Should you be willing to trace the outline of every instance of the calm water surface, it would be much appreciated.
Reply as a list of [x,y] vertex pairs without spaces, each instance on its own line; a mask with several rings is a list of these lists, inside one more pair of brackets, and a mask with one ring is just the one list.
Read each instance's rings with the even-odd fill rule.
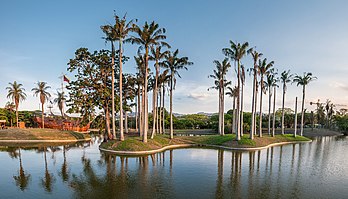
[[253,152],[238,152],[222,150],[192,148],[171,150],[150,156],[138,157],[122,157],[101,153],[98,149],[101,139],[96,137],[90,142],[64,146],[20,147],[0,147],[0,198],[161,198],[336,198],[348,198],[348,137],[321,137],[310,143],[281,146]]

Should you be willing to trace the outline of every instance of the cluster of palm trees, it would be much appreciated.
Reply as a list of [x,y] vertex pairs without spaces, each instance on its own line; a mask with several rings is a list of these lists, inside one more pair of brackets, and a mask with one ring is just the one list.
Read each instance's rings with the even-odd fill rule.
[[[5,88],[8,90],[7,98],[10,98],[12,102],[8,102],[5,107],[5,108],[9,110],[13,110],[13,108],[15,108],[16,116],[16,126],[19,127],[18,116],[18,109],[20,102],[21,102],[25,100],[27,96],[24,89],[22,84],[15,81],[12,83],[10,82],[8,87]],[[44,104],[48,101],[51,96],[51,95],[47,90],[51,88],[52,87],[48,86],[46,82],[40,82],[40,80],[32,90],[34,95],[35,96],[39,96],[40,101],[41,105],[42,117],[42,128],[44,128]],[[62,92],[57,91],[57,96],[54,100],[55,104],[56,102],[62,114],[62,117],[64,117],[64,113],[62,112],[63,106],[65,100],[64,93]]]
[[[178,49],[174,51],[164,50],[172,48],[166,41],[166,30],[154,22],[148,23],[147,21],[142,27],[136,24],[137,20],[127,20],[126,15],[120,17],[114,14],[115,23],[101,26],[102,31],[105,33],[105,41],[111,43],[113,72],[112,76],[112,130],[113,138],[116,138],[115,110],[114,97],[115,99],[114,60],[115,50],[114,43],[118,41],[119,47],[118,51],[119,55],[118,65],[119,67],[119,97],[120,101],[119,108],[120,122],[119,126],[120,136],[120,140],[124,141],[123,114],[123,104],[126,104],[123,94],[123,78],[122,65],[123,43],[129,43],[139,45],[137,56],[134,57],[136,62],[138,71],[135,77],[137,85],[137,90],[133,93],[137,93],[138,101],[138,105],[137,126],[139,126],[139,132],[145,144],[147,142],[148,134],[148,103],[149,81],[149,62],[154,61],[155,75],[153,85],[153,101],[152,105],[153,125],[151,136],[152,139],[156,133],[164,133],[164,127],[158,119],[163,121],[164,113],[163,107],[158,114],[158,106],[157,102],[158,94],[162,94],[162,107],[164,104],[164,95],[166,82],[169,84],[170,100],[170,138],[173,138],[173,125],[172,100],[176,82],[176,77],[180,77],[179,70],[183,68],[187,70],[186,66],[194,64],[185,57],[180,57]],[[164,68],[161,74],[160,67]]]
[[[233,109],[232,132],[236,134],[236,139],[240,140],[244,133],[243,108],[243,101],[246,69],[242,63],[242,59],[247,55],[251,55],[253,62],[253,67],[249,68],[248,70],[253,77],[252,96],[252,113],[250,131],[250,139],[254,139],[254,137],[257,133],[256,109],[257,105],[258,93],[260,94],[259,101],[260,106],[259,115],[258,136],[262,138],[263,96],[268,90],[269,97],[268,126],[268,134],[274,136],[275,134],[275,109],[276,91],[278,86],[278,82],[282,83],[283,89],[282,116],[281,128],[284,135],[284,110],[285,96],[287,88],[287,84],[292,82],[303,87],[302,104],[301,131],[301,137],[303,133],[304,113],[305,91],[306,85],[317,78],[310,73],[305,73],[302,75],[294,75],[290,73],[290,70],[286,71],[283,71],[279,78],[277,71],[274,67],[274,61],[269,61],[265,58],[261,59],[263,54],[257,51],[256,48],[249,48],[249,43],[236,43],[230,40],[230,47],[222,49],[222,53],[227,57],[221,62],[215,60],[214,63],[216,67],[213,71],[213,75],[208,76],[215,80],[213,88],[219,90],[219,125],[218,130],[220,135],[224,135],[224,96],[225,94],[233,98]],[[231,81],[226,80],[227,71],[231,66],[230,62],[235,62],[237,79],[235,87],[230,87]],[[271,116],[271,112],[272,94],[273,96],[273,113]],[[227,88],[228,92],[223,91]],[[273,120],[271,125],[272,118]]]

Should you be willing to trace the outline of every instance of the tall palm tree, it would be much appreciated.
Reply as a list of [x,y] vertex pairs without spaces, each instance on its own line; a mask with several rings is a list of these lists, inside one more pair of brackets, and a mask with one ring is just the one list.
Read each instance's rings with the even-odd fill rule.
[[144,112],[143,106],[139,105],[142,104],[144,104],[144,94],[143,96],[144,91],[145,67],[145,60],[144,56],[139,53],[137,54],[139,55],[134,57],[137,67],[138,73],[137,71],[136,77],[137,75],[138,93],[138,115],[139,125],[138,123],[139,129],[139,134],[141,138],[143,135],[144,130],[143,121],[143,116],[145,115],[141,114]]
[[232,122],[232,134],[236,132],[236,112],[235,108],[236,100],[238,96],[238,91],[236,85],[235,87],[231,88],[233,87],[227,87],[228,91],[226,92],[226,96],[227,95],[232,98],[233,103],[232,104],[233,113]]
[[121,18],[115,14],[114,16],[115,20],[115,24],[111,25],[107,25],[101,26],[102,31],[106,34],[105,40],[111,42],[112,52],[112,131],[114,139],[116,138],[115,121],[115,116],[114,93],[114,83],[115,81],[114,76],[115,66],[114,61],[115,57],[114,42],[117,41],[119,42],[119,86],[120,91],[119,95],[120,99],[120,140],[122,141],[124,140],[123,125],[123,105],[122,98],[123,100],[122,94],[123,96],[122,89],[123,87],[122,82],[123,84],[122,76],[123,78],[122,72],[122,68],[123,42],[129,42],[128,35],[131,31],[134,31],[134,27],[133,20],[127,21],[126,14]]
[[[159,113],[160,119],[159,125],[160,127],[160,134],[164,134],[165,132],[165,110],[164,105],[165,99],[164,101],[165,96],[166,84],[168,84],[170,79],[170,75],[169,72],[171,72],[167,69],[162,72],[159,77],[159,85],[160,85],[158,89],[159,89],[160,93],[160,115]],[[162,91],[161,89],[162,87]],[[161,122],[162,120],[162,124]]]
[[301,121],[301,129],[300,134],[302,137],[303,133],[304,115],[304,111],[305,93],[305,89],[306,85],[307,85],[312,81],[316,79],[317,79],[313,74],[309,72],[309,73],[304,72],[303,76],[297,75],[296,74],[293,80],[294,83],[297,83],[297,86],[301,85],[303,88],[302,106]]
[[166,58],[163,62],[163,66],[168,69],[170,70],[170,138],[173,139],[173,113],[172,109],[173,105],[173,89],[175,89],[176,81],[175,75],[181,78],[181,77],[178,70],[183,69],[188,70],[186,66],[192,65],[193,63],[188,60],[188,57],[178,57],[179,51],[178,49],[173,52],[171,52],[164,57]]
[[256,98],[257,90],[257,78],[258,62],[260,58],[263,54],[258,52],[252,48],[248,50],[248,53],[252,55],[254,68],[252,68],[253,78],[253,85],[252,104],[252,111],[251,126],[250,139],[254,139],[255,130],[256,122],[256,113],[255,115],[256,110],[256,106],[257,96]]
[[244,105],[243,100],[244,92],[245,76],[245,69],[244,65],[241,65],[241,96],[240,100],[241,102],[240,119],[241,127],[240,131],[240,135],[243,136],[244,132],[244,123],[243,118],[244,120],[243,115],[243,103]]
[[265,86],[264,80],[264,76],[269,74],[272,70],[272,69],[274,62],[272,61],[268,63],[266,58],[262,59],[264,60],[259,60],[258,69],[258,73],[260,76],[260,109],[259,126],[259,137],[262,137],[262,97],[265,90],[264,86]]
[[266,77],[266,81],[265,83],[269,94],[269,98],[268,117],[268,135],[272,134],[271,133],[271,108],[272,98],[272,94],[276,94],[274,93],[272,93],[272,88],[276,86],[276,83],[277,81],[275,77],[275,73],[274,72],[270,72]]
[[[237,78],[238,80],[237,85],[238,91],[240,94],[241,88],[241,60],[246,54],[248,49],[247,49],[249,45],[248,42],[242,43],[243,44],[238,43],[234,43],[234,42],[230,40],[230,48],[226,48],[222,49],[223,53],[230,58],[236,62],[237,62]],[[236,131],[237,135],[236,137],[238,141],[239,140],[241,139],[240,134],[241,130],[241,126],[243,126],[243,125],[240,120],[241,99],[241,95],[238,95],[237,100],[237,133]]]
[[63,118],[65,117],[64,113],[63,112],[63,107],[64,103],[66,100],[66,95],[65,97],[64,92],[61,92],[57,91],[57,97],[53,100],[55,101],[53,102],[57,104]]
[[18,84],[15,80],[14,83],[9,83],[10,86],[5,88],[8,90],[7,98],[13,99],[11,100],[15,103],[16,115],[16,123],[17,127],[19,127],[18,118],[18,107],[20,102],[26,99],[25,89],[21,87],[24,85],[20,84]]
[[47,99],[48,100],[50,96],[51,98],[51,94],[46,90],[52,87],[48,86],[46,82],[37,82],[37,87],[33,88],[32,91],[34,92],[34,96],[38,96],[39,95],[42,108],[42,128],[44,128],[44,105]]
[[138,35],[135,37],[131,37],[130,40],[132,44],[136,44],[140,45],[138,51],[145,50],[144,56],[145,58],[144,62],[145,60],[144,67],[145,65],[144,86],[144,94],[143,98],[146,100],[143,103],[143,124],[142,124],[144,128],[143,137],[143,143],[147,143],[148,120],[148,67],[149,55],[149,51],[153,46],[158,45],[166,45],[166,42],[162,41],[167,37],[163,34],[166,32],[164,28],[159,28],[158,24],[154,22],[151,23],[145,22],[144,26],[141,28],[137,26],[135,27],[134,32]]
[[222,62],[215,60],[214,59],[214,63],[216,67],[216,70],[213,70],[213,75],[209,75],[208,77],[215,79],[213,87],[210,87],[210,89],[215,89],[219,91],[219,125],[218,130],[220,135],[224,135],[224,97],[225,93],[224,91],[227,85],[228,85],[232,82],[228,82],[225,78],[229,68],[231,67],[230,63],[226,57]]
[[280,79],[283,86],[283,90],[282,107],[282,113],[281,130],[282,128],[281,132],[283,135],[285,130],[284,121],[284,117],[285,117],[284,115],[285,111],[284,113],[285,96],[287,88],[287,83],[290,83],[292,80],[293,75],[291,73],[290,75],[290,70],[287,71],[283,71],[281,74]]
[[[164,56],[170,52],[168,51],[161,52],[163,46],[157,45],[156,46],[151,48],[151,52],[150,59],[155,61],[155,68],[156,72],[154,85],[153,92],[153,105],[152,103],[153,109],[153,126],[152,130],[151,139],[153,139],[156,130],[155,126],[157,119],[157,100],[158,85],[158,81],[160,70],[160,63],[158,63],[166,57]],[[171,47],[166,45],[166,47],[170,48]]]

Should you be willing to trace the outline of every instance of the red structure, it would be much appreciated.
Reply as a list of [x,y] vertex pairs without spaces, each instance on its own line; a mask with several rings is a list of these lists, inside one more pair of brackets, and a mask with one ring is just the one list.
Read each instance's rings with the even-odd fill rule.
[[[64,119],[60,119],[48,117],[46,117],[44,118],[45,122],[45,128],[57,129],[64,130],[68,130],[82,132],[87,132],[90,127],[90,123],[84,126],[80,125],[80,122],[78,121]],[[41,117],[35,117],[35,121],[38,123],[39,127],[42,127],[42,121]]]

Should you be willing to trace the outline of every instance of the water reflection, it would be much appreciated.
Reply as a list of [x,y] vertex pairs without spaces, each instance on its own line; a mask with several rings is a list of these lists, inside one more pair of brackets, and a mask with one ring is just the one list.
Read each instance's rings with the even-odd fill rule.
[[17,156],[16,150],[9,152],[11,157],[19,157],[19,168],[18,175],[14,175],[13,177],[15,181],[17,187],[22,191],[23,191],[28,187],[31,176],[29,173],[26,174],[25,170],[24,170],[21,157],[21,152],[19,148],[18,150],[18,156]]
[[[71,145],[53,146],[27,147],[18,148],[8,147],[0,153],[0,162],[10,165],[11,160],[19,161],[19,168],[9,168],[11,181],[5,177],[5,184],[0,184],[2,190],[12,190],[11,186],[17,186],[21,191],[10,193],[17,198],[30,198],[43,197],[51,195],[72,198],[210,198],[334,198],[344,198],[348,193],[344,187],[348,186],[348,174],[344,171],[348,166],[343,153],[348,150],[348,140],[344,137],[331,137],[319,138],[312,143],[304,144],[295,144],[269,148],[265,150],[245,152],[196,148],[171,150],[147,156],[137,157],[118,156],[99,152],[98,147],[100,139],[96,137],[90,142]],[[31,195],[24,195],[34,190],[35,194]],[[5,194],[0,192],[0,198],[5,198]]]

